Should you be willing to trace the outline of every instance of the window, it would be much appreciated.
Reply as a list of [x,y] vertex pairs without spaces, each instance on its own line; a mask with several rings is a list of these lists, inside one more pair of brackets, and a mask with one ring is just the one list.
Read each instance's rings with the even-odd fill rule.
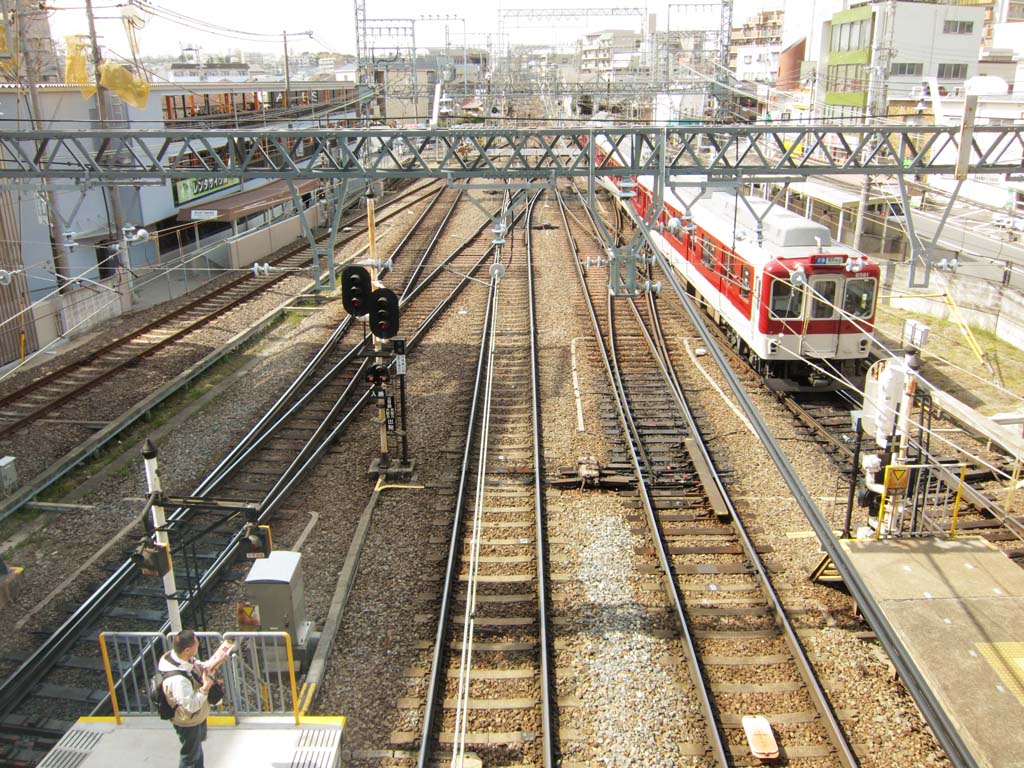
[[752,274],[750,266],[744,266],[741,268],[740,283],[740,295],[742,299],[749,299],[751,292],[751,276]]
[[701,262],[708,269],[713,271],[715,267],[715,246],[713,241],[706,237],[702,239],[702,247]]
[[914,76],[919,77],[923,75],[923,63],[893,63],[890,68],[890,75],[895,76]]
[[969,34],[973,33],[973,21],[949,20],[944,21],[943,33],[948,34]]
[[954,64],[948,63],[946,64],[939,64],[937,76],[940,79],[951,79],[962,80],[967,77],[967,63]]
[[752,62],[752,55],[745,55],[743,59],[743,63],[746,65],[750,65]]
[[799,318],[802,313],[803,294],[790,281],[775,278],[772,285],[770,304],[770,313],[774,318],[783,319]]
[[828,280],[816,280],[813,285],[813,289],[814,299],[812,304],[811,315],[812,319],[830,319],[833,315],[837,293],[838,281],[833,278]]
[[832,92],[862,92],[864,84],[864,65],[837,65],[829,66],[827,70],[828,90]]
[[871,278],[860,278],[856,279],[848,279],[846,283],[845,296],[843,306],[843,312],[857,318],[867,318],[873,314],[875,298],[875,280]]

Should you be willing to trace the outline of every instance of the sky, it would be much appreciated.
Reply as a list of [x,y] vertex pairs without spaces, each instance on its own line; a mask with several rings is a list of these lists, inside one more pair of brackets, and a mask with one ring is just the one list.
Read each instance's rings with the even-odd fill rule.
[[[204,53],[219,54],[234,49],[282,53],[284,32],[288,33],[289,51],[355,53],[355,14],[352,0],[172,0],[150,0],[160,11],[148,16],[138,35],[141,55],[178,55],[183,46],[198,46]],[[612,7],[614,3],[589,0],[558,0],[554,4],[533,0],[500,3],[475,0],[449,0],[432,3],[421,0],[366,0],[367,19],[415,19],[416,47],[444,46],[446,24],[452,47],[462,47],[464,32],[468,46],[486,47],[488,35],[497,36],[499,6],[508,9]],[[507,30],[513,43],[527,42],[545,45],[567,44],[585,32],[609,28],[639,28],[639,17],[621,16],[559,21],[549,20],[530,26],[522,22]],[[112,53],[127,57],[129,49],[121,16],[124,0],[92,0],[101,44]],[[88,33],[83,0],[69,0],[50,15],[51,33],[60,41],[67,35]],[[681,19],[695,17],[695,1],[669,8],[667,0],[646,2],[647,11],[657,13],[659,29],[664,29],[671,11],[673,29],[683,28]],[[734,0],[734,20],[745,18],[760,8],[781,7],[785,0]],[[192,18],[171,22],[163,14],[178,14]],[[442,15],[457,17],[448,21],[435,18]]]

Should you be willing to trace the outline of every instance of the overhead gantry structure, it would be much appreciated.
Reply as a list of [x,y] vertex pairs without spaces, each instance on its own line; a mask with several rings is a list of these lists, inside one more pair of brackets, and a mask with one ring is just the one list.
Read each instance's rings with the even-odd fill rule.
[[[315,179],[371,182],[388,179],[439,178],[451,185],[468,185],[477,179],[510,186],[553,184],[558,177],[587,181],[592,194],[601,178],[649,176],[654,190],[728,185],[741,193],[744,184],[771,182],[784,185],[817,176],[882,175],[898,181],[906,211],[910,209],[905,180],[924,175],[946,174],[961,180],[980,173],[1024,180],[1024,126],[860,126],[760,124],[708,125],[677,127],[495,128],[469,124],[447,129],[258,130],[254,129],[23,131],[0,134],[0,179],[31,181],[72,180],[79,189],[94,184],[145,184],[188,178]],[[613,269],[613,288],[629,294],[636,291],[636,261],[648,230],[660,213],[660,198],[625,249],[607,243]],[[925,250],[907,219],[914,260],[930,268]],[[614,162],[596,150],[600,144],[614,147]],[[334,249],[325,249],[329,263]]]

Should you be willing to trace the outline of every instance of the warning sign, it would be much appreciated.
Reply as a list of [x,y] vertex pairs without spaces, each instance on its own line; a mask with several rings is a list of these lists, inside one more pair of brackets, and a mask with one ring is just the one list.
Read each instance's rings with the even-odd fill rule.
[[908,466],[898,465],[890,465],[886,467],[884,478],[884,484],[887,491],[904,491],[908,488],[910,469]]
[[256,631],[260,629],[260,620],[259,609],[257,605],[250,603],[239,601],[236,604],[236,615],[239,631]]

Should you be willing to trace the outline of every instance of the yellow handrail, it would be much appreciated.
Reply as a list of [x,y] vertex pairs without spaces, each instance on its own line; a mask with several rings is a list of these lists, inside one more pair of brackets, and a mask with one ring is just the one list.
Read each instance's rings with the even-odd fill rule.
[[110,663],[109,656],[106,645],[106,633],[102,631],[99,635],[99,641],[102,658],[115,720],[117,724],[121,724],[121,719]]

